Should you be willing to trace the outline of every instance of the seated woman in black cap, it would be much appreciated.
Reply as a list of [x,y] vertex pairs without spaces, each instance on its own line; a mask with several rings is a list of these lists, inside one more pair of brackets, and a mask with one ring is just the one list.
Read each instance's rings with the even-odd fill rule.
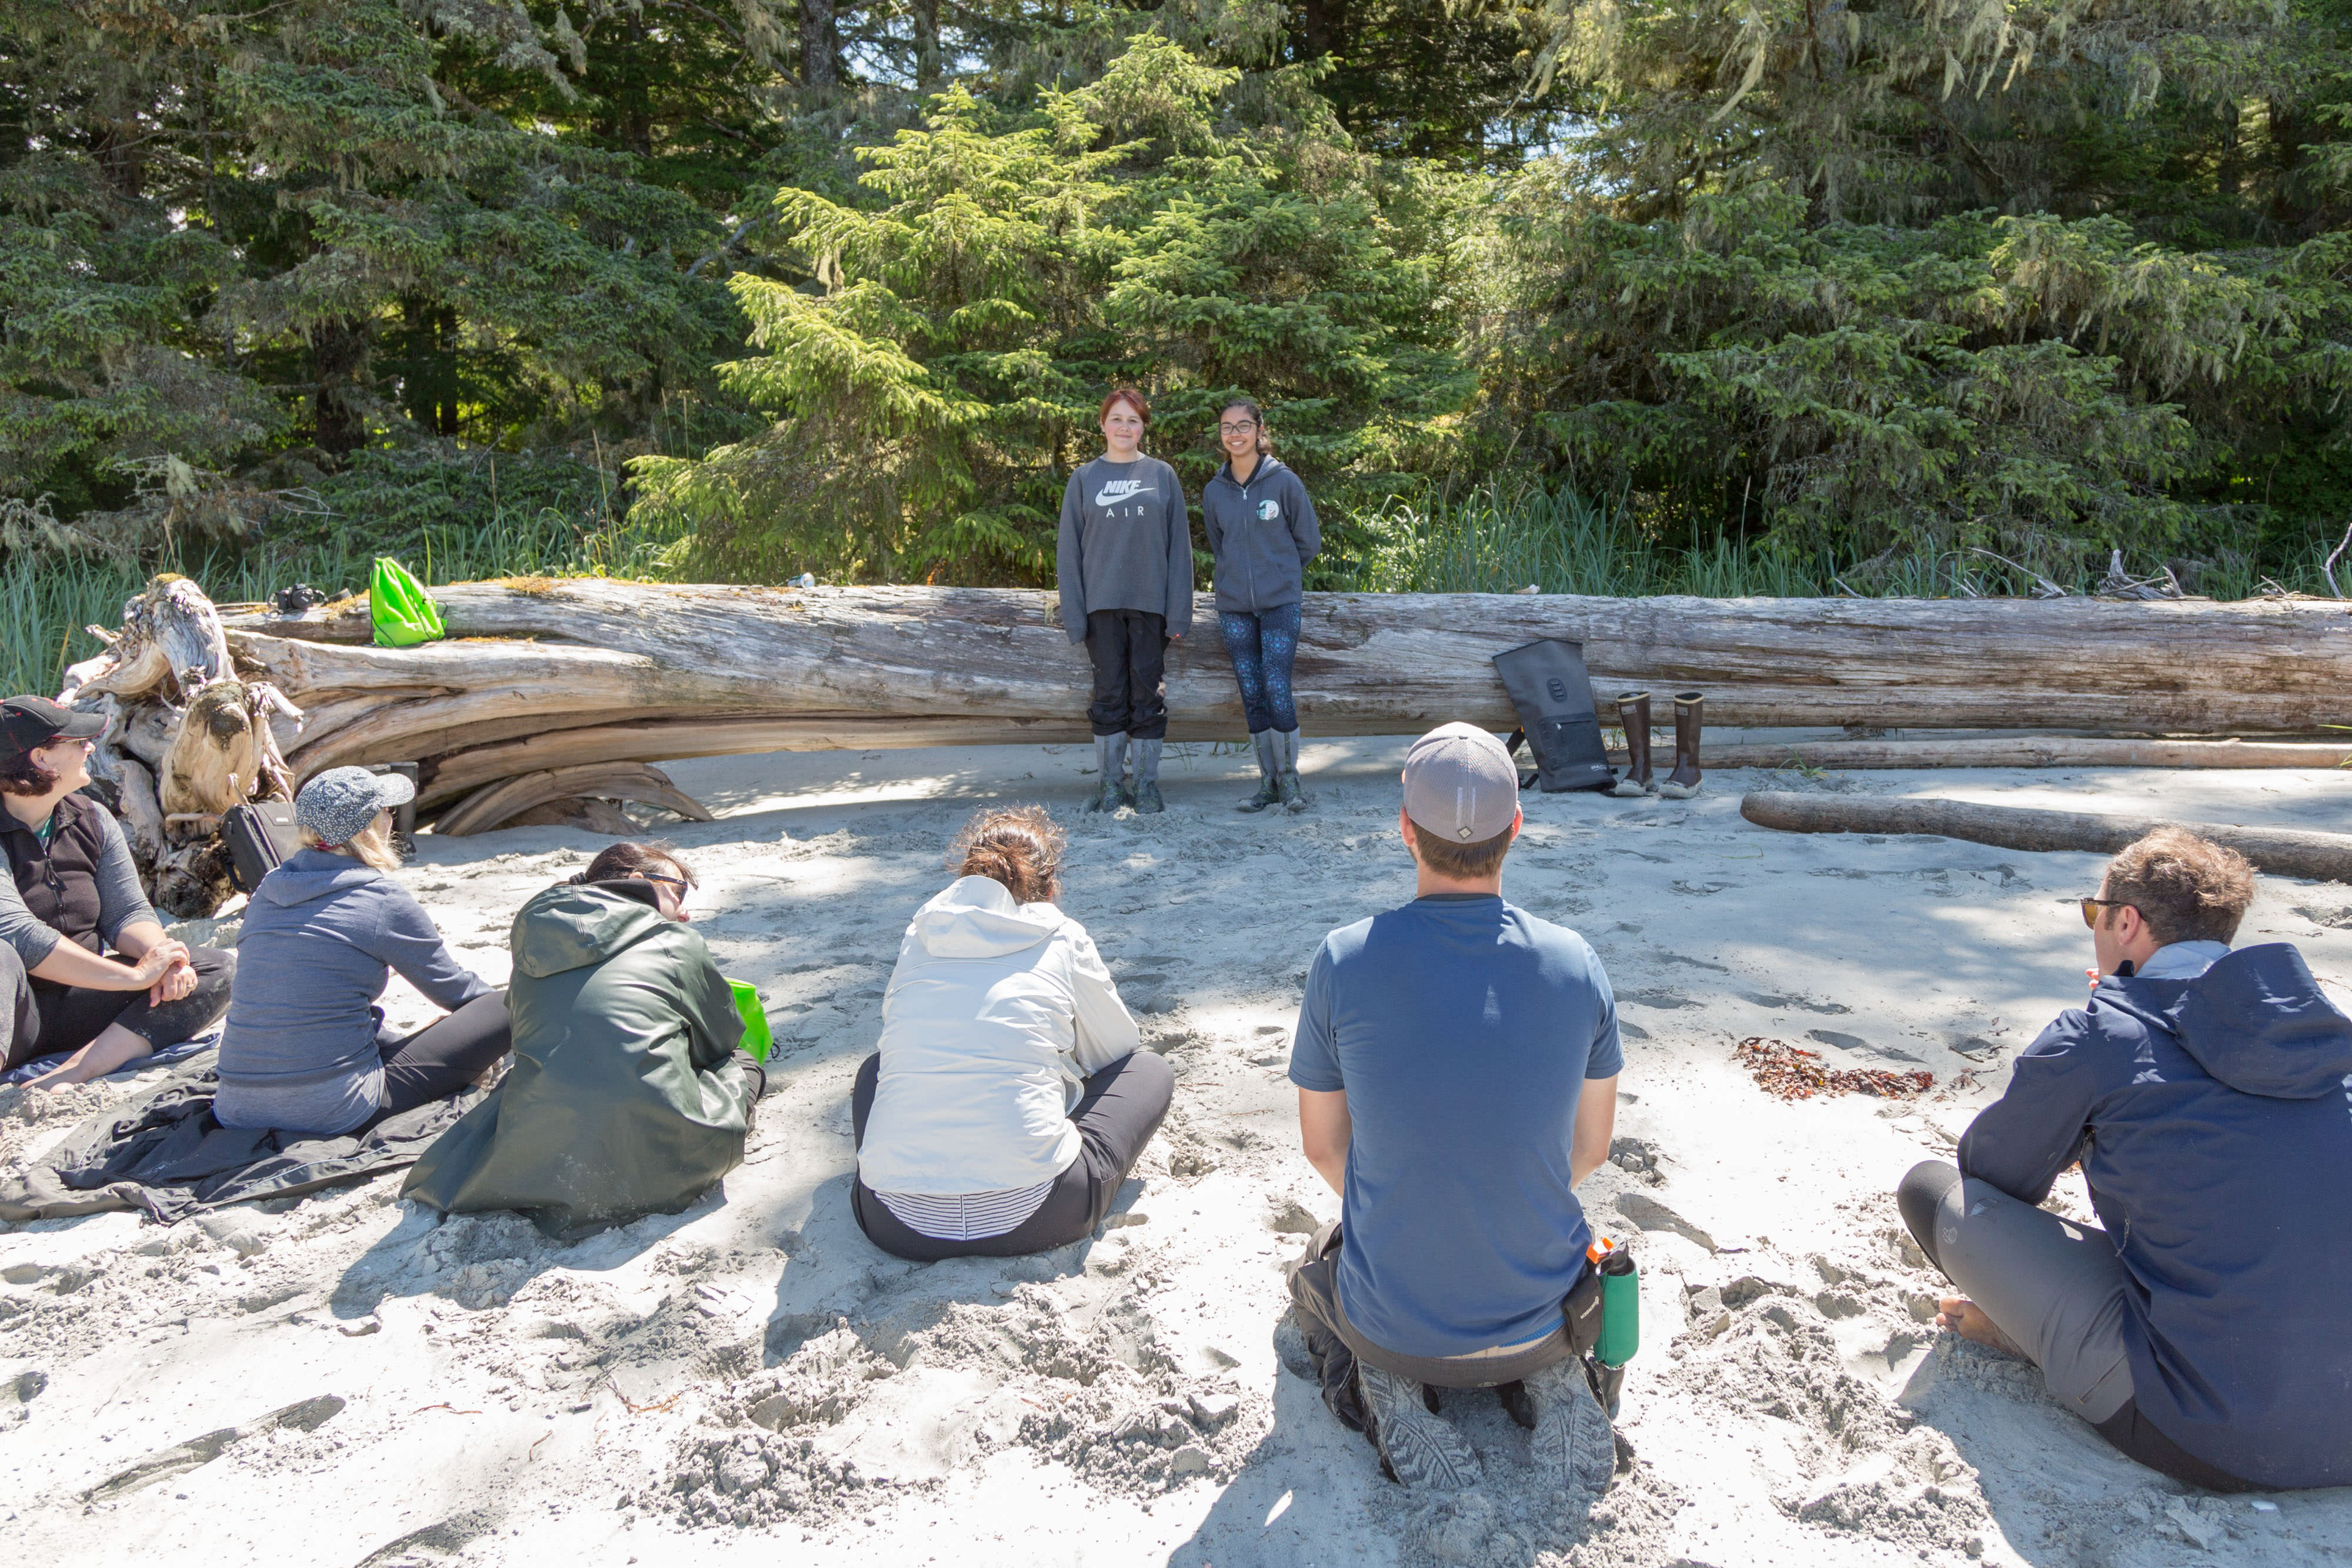
[[235,954],[171,940],[145,898],[121,829],[104,805],[77,791],[89,782],[87,758],[104,720],[32,695],[0,701],[0,852],[9,874],[0,882],[0,1071],[37,1059],[72,1053],[35,1082],[47,1088],[89,1080],[207,1030],[227,1009]]

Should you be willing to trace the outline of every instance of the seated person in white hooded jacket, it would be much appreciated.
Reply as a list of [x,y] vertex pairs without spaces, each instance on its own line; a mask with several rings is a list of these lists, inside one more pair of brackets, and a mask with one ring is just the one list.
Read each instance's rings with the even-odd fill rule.
[[1085,928],[1055,907],[1064,836],[1040,807],[982,811],[966,828],[952,856],[960,879],[918,911],[907,932],[886,998],[879,1051],[861,1065],[852,1099],[858,1167],[851,1199],[859,1227],[882,1249],[910,1260],[1037,1253],[1079,1239],[1097,1226],[1171,1103],[1172,1071],[1160,1057],[1139,1050],[1139,1032]]

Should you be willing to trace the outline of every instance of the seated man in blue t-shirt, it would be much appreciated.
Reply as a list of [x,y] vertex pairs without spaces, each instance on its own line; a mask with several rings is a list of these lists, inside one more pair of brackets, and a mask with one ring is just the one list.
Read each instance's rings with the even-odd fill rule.
[[[1516,763],[1493,735],[1451,723],[1418,739],[1406,759],[1401,832],[1419,872],[1414,902],[1329,934],[1310,967],[1288,1074],[1298,1089],[1306,1156],[1343,1199],[1343,1223],[1318,1235],[1291,1275],[1293,1301],[1336,1412],[1368,1419],[1386,1465],[1402,1483],[1458,1489],[1477,1479],[1478,1461],[1461,1434],[1425,1407],[1424,1386],[1471,1388],[1522,1384],[1534,1412],[1534,1459],[1557,1487],[1593,1496],[1607,1486],[1615,1458],[1609,1426],[1568,1337],[1562,1305],[1585,1271],[1591,1233],[1571,1188],[1608,1156],[1622,1056],[1611,988],[1595,954],[1579,936],[1507,904],[1499,894],[1501,865],[1520,826]],[[1331,1370],[1341,1364],[1352,1355],[1362,1404]]]

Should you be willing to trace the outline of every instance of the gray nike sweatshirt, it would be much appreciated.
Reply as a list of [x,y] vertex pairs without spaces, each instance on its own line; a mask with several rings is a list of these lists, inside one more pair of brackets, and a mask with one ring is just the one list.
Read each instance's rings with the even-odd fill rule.
[[1190,632],[1192,614],[1193,566],[1187,505],[1174,470],[1160,459],[1143,456],[1124,465],[1100,457],[1079,467],[1067,482],[1060,518],[1056,572],[1064,624],[1072,643],[1085,641],[1087,614],[1092,611],[1128,609],[1162,615],[1171,636]]

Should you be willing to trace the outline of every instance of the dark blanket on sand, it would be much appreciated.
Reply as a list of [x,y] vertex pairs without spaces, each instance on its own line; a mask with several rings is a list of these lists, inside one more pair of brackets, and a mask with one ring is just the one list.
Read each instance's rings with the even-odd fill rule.
[[478,1090],[424,1105],[345,1134],[322,1136],[277,1131],[223,1128],[211,1113],[218,1076],[209,1063],[173,1076],[152,1091],[89,1118],[21,1177],[0,1183],[0,1219],[13,1221],[74,1216],[110,1209],[137,1209],[163,1224],[238,1202],[294,1196],[408,1166],[479,1098]]

